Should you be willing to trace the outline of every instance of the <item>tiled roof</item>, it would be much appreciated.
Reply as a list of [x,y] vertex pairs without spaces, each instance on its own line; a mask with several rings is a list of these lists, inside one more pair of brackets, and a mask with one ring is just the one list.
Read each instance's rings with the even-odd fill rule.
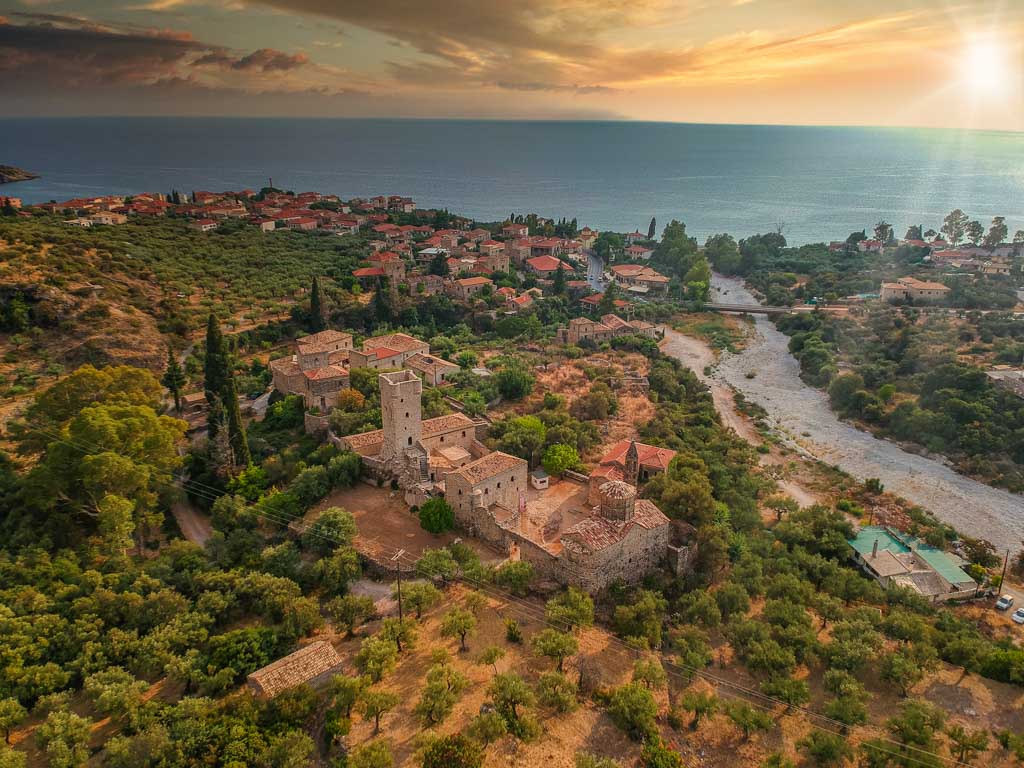
[[298,345],[304,345],[308,343],[323,344],[329,344],[352,339],[352,335],[348,333],[330,329],[305,336],[298,340]]
[[340,439],[348,444],[350,448],[357,449],[379,443],[383,443],[384,437],[384,433],[382,429],[378,429],[365,432],[344,436]]
[[560,539],[572,538],[577,540],[592,552],[600,551],[621,541],[635,525],[648,530],[652,530],[671,523],[668,518],[648,499],[639,499],[635,504],[633,517],[625,523],[610,520],[604,517],[597,511],[564,532]]
[[479,459],[464,466],[450,475],[458,475],[464,478],[469,484],[474,485],[478,483],[514,468],[521,467],[525,470],[528,462],[520,458],[499,451],[495,451],[486,455]]
[[363,343],[363,348],[365,352],[380,347],[384,347],[401,352],[407,352],[417,350],[425,346],[427,346],[425,342],[403,333],[395,333],[366,339]]
[[286,376],[298,375],[301,371],[297,363],[290,357],[270,361],[269,366],[272,372],[279,372]]
[[283,691],[306,682],[339,666],[342,660],[331,644],[325,641],[317,641],[254,672],[248,676],[248,683],[262,694],[272,698]]
[[[636,442],[636,446],[640,465],[646,467],[653,468],[663,471],[667,468],[669,463],[676,454],[673,450],[658,447]],[[626,439],[612,445],[599,461],[600,465],[613,464],[624,466],[626,455],[633,441]]]
[[467,287],[492,284],[492,282],[489,278],[481,277],[471,277],[462,279],[456,281],[460,286]]
[[433,374],[439,371],[459,369],[458,365],[434,356],[417,353],[408,358],[405,363],[406,366],[428,373]]
[[474,422],[467,415],[460,413],[454,413],[422,421],[422,437],[430,437],[457,430],[475,428]]
[[536,271],[544,272],[557,270],[561,263],[566,269],[571,271],[571,266],[566,264],[556,257],[546,255],[542,255],[527,260],[527,264]]
[[382,267],[367,267],[365,268],[359,268],[353,271],[353,276],[357,278],[362,277],[384,276],[385,273]]
[[346,377],[349,375],[347,370],[338,365],[329,365],[324,367],[311,370],[303,371],[303,375],[309,380],[318,381]]

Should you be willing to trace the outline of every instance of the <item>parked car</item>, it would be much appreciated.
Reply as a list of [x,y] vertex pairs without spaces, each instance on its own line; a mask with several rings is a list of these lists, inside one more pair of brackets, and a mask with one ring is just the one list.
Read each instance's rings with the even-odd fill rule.
[[1024,608],[1018,608],[1012,615],[1011,617],[1014,622],[1020,624],[1024,624]]
[[1014,599],[1011,595],[1003,594],[997,599],[995,606],[996,609],[1002,611],[1008,610],[1014,604]]

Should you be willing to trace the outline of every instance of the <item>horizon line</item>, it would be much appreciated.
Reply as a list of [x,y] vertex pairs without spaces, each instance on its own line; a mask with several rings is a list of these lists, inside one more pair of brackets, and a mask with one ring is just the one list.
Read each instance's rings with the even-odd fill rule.
[[355,121],[428,122],[452,122],[603,124],[666,125],[710,127],[803,128],[901,130],[1013,134],[1024,134],[1024,129],[921,125],[891,125],[848,123],[803,123],[711,122],[703,121],[635,119],[619,117],[588,118],[584,117],[476,117],[386,116],[249,115],[245,114],[203,115],[179,114],[138,114],[112,114],[90,115],[24,115],[0,116],[0,122],[30,120],[234,120]]

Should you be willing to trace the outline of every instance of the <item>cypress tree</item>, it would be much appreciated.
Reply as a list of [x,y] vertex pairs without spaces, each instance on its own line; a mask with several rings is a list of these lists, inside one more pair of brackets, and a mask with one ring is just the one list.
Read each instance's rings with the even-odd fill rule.
[[247,466],[251,461],[244,424],[240,412],[237,391],[222,333],[215,316],[211,313],[208,324],[206,342],[206,355],[204,369],[204,393],[209,404],[208,425],[208,434],[211,444],[217,445],[220,429],[225,426],[235,466]]
[[310,330],[315,333],[326,329],[326,325],[324,315],[324,304],[318,277],[314,276],[312,282],[310,308]]
[[229,375],[225,383],[223,394],[223,406],[229,439],[236,467],[247,467],[251,462],[251,454],[247,442],[247,437],[244,423],[241,416],[237,391],[233,376]]
[[656,219],[653,215],[649,225],[648,232],[648,240],[652,240],[655,238],[656,228]]
[[173,397],[175,410],[177,413],[181,413],[181,404],[180,397],[181,389],[186,381],[185,375],[173,353],[172,347],[168,347],[168,360],[166,370],[160,382],[169,390]]
[[209,437],[211,441],[215,439],[219,428],[223,420],[223,410],[217,407],[221,400],[227,375],[227,364],[222,333],[215,315],[211,313],[208,320],[204,366],[204,393],[209,407],[208,412],[208,427]]
[[601,315],[614,313],[616,309],[615,303],[619,296],[619,289],[616,283],[612,280],[606,287],[598,306],[598,310]]
[[381,322],[386,322],[392,320],[392,309],[387,287],[383,279],[378,278],[378,284],[372,302],[374,313],[377,320]]
[[564,263],[560,261],[553,280],[552,292],[556,295],[563,295],[566,290],[566,281],[564,267]]

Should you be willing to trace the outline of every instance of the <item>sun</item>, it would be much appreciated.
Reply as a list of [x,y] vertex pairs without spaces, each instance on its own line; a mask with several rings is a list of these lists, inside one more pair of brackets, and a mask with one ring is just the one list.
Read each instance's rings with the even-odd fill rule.
[[1011,74],[1006,53],[998,43],[990,40],[971,42],[965,49],[960,63],[962,80],[971,90],[980,94],[991,95],[1005,91],[1010,84]]

